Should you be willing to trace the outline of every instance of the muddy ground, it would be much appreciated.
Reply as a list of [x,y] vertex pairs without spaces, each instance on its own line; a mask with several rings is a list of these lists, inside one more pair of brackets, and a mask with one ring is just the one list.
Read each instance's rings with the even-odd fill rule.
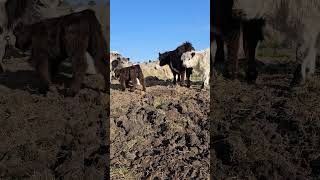
[[146,93],[139,90],[132,92],[128,90],[122,92],[117,81],[113,81],[111,89],[111,118],[110,122],[111,132],[111,148],[110,152],[111,164],[111,179],[188,179],[192,178],[201,179],[209,179],[209,126],[208,122],[209,112],[209,91],[200,91],[200,83],[194,83],[190,89],[178,85],[173,87],[171,82],[151,77],[146,78],[147,89]]
[[99,75],[95,75],[87,76],[83,88],[80,92],[79,96],[73,98],[69,97],[64,97],[63,92],[64,82],[70,81],[68,67],[62,68],[64,74],[60,74],[55,80],[55,84],[46,96],[40,95],[37,90],[39,83],[39,78],[24,59],[14,59],[5,64],[6,72],[0,75],[0,168],[0,179],[93,179],[103,179],[106,172],[106,162],[109,149],[106,143],[109,134],[107,125],[108,115],[108,97],[96,90],[104,86],[102,79]]
[[[200,84],[195,83],[190,89],[179,86],[171,86],[171,82],[148,77],[146,81],[148,86],[146,93],[138,90],[134,92],[121,92],[117,81],[112,81],[111,92],[110,138],[112,143],[110,148],[111,164],[110,171],[112,179],[209,179],[209,165],[214,179],[320,179],[320,173],[320,130],[320,93],[319,72],[304,85],[293,89],[287,88],[295,66],[291,58],[275,57],[268,58],[259,58],[259,76],[256,85],[249,85],[242,80],[230,81],[219,76],[212,85],[211,94],[211,115],[209,91],[199,91]],[[62,93],[63,83],[68,78],[62,73],[56,80],[56,84],[46,97],[37,93],[38,81],[37,77],[24,60],[20,59],[6,65],[8,71],[0,76],[0,125],[1,129],[0,140],[0,179],[52,179],[62,177],[66,179],[101,179],[105,172],[104,158],[109,151],[105,143],[109,132],[104,122],[108,116],[106,96],[98,92],[97,88],[103,88],[102,77],[94,75],[87,76],[83,88],[76,98],[65,98]],[[211,164],[209,160],[209,124],[211,129]]]
[[295,65],[291,57],[265,57],[259,59],[259,76],[256,85],[249,85],[242,80],[238,81],[228,81],[220,77],[212,84],[211,95],[211,116],[210,120],[211,130],[211,163],[212,179],[288,179],[292,180],[299,179],[303,180],[308,179],[320,179],[320,80],[319,67],[315,76],[305,85],[291,89],[288,87]]
[[[246,62],[242,59],[240,65],[241,69],[240,80],[231,81],[225,79],[219,74],[212,84],[210,97],[208,92],[199,90],[199,84],[195,85],[190,89],[180,86],[172,87],[171,82],[152,78],[147,80],[148,87],[146,93],[137,90],[133,92],[121,92],[117,81],[113,82],[111,94],[111,179],[209,179],[209,167],[208,141],[209,125],[211,138],[210,163],[211,179],[320,179],[320,173],[320,82],[320,76],[319,71],[304,85],[290,89],[288,85],[292,77],[292,73],[296,66],[291,50],[280,50],[277,56],[264,56],[258,58],[259,77],[255,85],[251,85],[246,83],[243,77]],[[209,120],[209,103],[211,103],[211,112]]]

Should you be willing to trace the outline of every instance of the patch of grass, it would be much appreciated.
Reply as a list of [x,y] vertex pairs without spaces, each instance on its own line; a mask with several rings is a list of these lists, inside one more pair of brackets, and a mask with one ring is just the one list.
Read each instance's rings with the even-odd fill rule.
[[265,57],[280,58],[290,58],[290,55],[280,50],[282,49],[268,48],[259,48],[257,52],[257,56],[260,57]]
[[110,175],[113,180],[113,178],[118,179],[129,180],[134,179],[134,172],[131,172],[128,168],[124,167],[115,168],[111,167],[110,170]]
[[153,105],[155,107],[159,107],[161,104],[162,106],[162,104],[164,100],[163,101],[162,97],[157,97],[159,96],[155,97]]
[[196,74],[192,74],[191,77],[191,81],[202,81],[202,80],[201,76],[200,76]]

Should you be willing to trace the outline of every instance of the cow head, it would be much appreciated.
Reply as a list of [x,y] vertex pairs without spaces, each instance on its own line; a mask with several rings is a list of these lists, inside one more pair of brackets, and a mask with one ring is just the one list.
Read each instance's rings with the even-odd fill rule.
[[111,65],[112,67],[112,71],[114,71],[117,67],[119,64],[119,60],[117,59],[113,61],[112,61]]
[[163,54],[159,53],[159,61],[160,61],[159,65],[162,66],[166,65],[170,63],[170,58],[168,56],[168,52],[164,52],[166,53],[161,53]]
[[183,66],[187,68],[190,68],[194,66],[195,62],[194,55],[195,57],[195,52],[193,51],[188,51],[190,52],[186,52],[182,54],[181,59],[183,63]]

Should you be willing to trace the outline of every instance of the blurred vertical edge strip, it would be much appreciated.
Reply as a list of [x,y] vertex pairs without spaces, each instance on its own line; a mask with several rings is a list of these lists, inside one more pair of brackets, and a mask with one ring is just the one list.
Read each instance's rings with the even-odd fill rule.
[[213,164],[214,164],[212,156],[213,156],[213,146],[212,142],[214,134],[213,135],[214,129],[213,124],[212,122],[214,117],[213,114],[214,113],[213,106],[213,81],[214,83],[213,76],[213,69],[214,65],[213,60],[212,62],[214,56],[213,55],[214,52],[212,51],[214,43],[213,34],[213,20],[212,15],[213,17],[213,12],[212,12],[214,8],[212,7],[214,3],[212,2],[216,0],[210,0],[210,83],[210,104],[209,131],[210,136],[209,143],[209,149],[210,167],[209,166],[210,179],[212,180],[214,179]]
[[[106,129],[107,135],[107,143],[108,151],[106,159],[106,162],[105,175],[104,179],[109,180],[110,178],[110,80],[109,78],[108,80],[108,88],[106,93],[107,103],[106,109],[108,113],[108,117],[106,121],[106,125],[107,131]],[[106,15],[107,21],[106,25],[107,31],[106,29],[107,48],[106,57],[108,62],[110,62],[110,0],[105,0],[107,1],[106,6]],[[110,71],[110,63],[107,63],[107,67],[108,65],[107,71]],[[110,72],[107,73],[110,74]],[[110,76],[108,77],[110,78]]]

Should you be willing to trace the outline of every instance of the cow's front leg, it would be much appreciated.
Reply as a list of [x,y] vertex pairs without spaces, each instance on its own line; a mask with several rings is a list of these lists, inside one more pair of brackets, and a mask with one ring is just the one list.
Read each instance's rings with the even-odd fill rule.
[[180,82],[181,86],[186,86],[185,81],[185,72],[187,71],[183,70],[182,73],[181,71],[179,75],[181,76],[181,84]]
[[[0,64],[0,73],[2,73],[6,70],[4,70],[4,65],[3,67],[2,61],[4,57],[5,53],[5,43],[3,42],[0,42],[0,61],[1,59]],[[0,38],[2,37],[0,34]],[[1,39],[0,40],[1,41]]]
[[249,84],[250,83],[255,83],[256,80],[258,75],[256,64],[255,53],[256,55],[256,48],[258,44],[259,38],[254,36],[254,33],[250,33],[254,30],[257,31],[260,29],[249,29],[249,27],[244,26],[243,37],[243,46],[248,63],[248,67],[246,71],[246,78]]
[[41,85],[39,88],[39,93],[44,94],[45,94],[49,91],[50,85],[49,65],[48,59],[49,58],[44,55],[39,54],[39,55],[31,57],[34,62],[35,60],[36,70],[40,77],[41,81]]
[[202,88],[209,88],[209,81],[210,73],[205,73],[202,78],[203,80],[203,84]]
[[239,41],[239,30],[236,30],[236,31],[232,33],[232,37],[229,38],[227,42],[227,60],[224,67],[223,73],[224,77],[234,79],[236,79],[238,74],[238,59]]
[[120,78],[120,83],[122,92],[123,91],[125,91],[126,87],[127,87],[129,82],[127,82],[122,78]]
[[193,69],[191,68],[187,68],[186,71],[187,85],[188,89],[191,85],[191,80],[190,80],[192,72]]
[[177,75],[174,71],[173,73],[173,84],[176,85],[176,75]]
[[81,54],[77,54],[72,57],[71,56],[72,65],[72,69],[73,73],[71,85],[69,89],[67,89],[66,95],[69,96],[74,96],[80,91],[81,85],[84,79],[86,73],[87,65],[86,59],[85,57],[85,53],[79,53]]
[[311,75],[314,70],[312,66],[314,66],[315,68],[316,52],[313,45],[316,40],[310,39],[305,39],[302,45],[297,47],[296,52],[296,60],[298,65],[297,66],[294,72],[293,77],[290,83],[290,87],[293,87],[301,83],[304,84],[310,73]]
[[224,42],[221,36],[215,36],[215,40],[217,47],[215,54],[214,65],[215,68],[220,72],[224,71],[223,70],[223,68],[225,60],[224,46]]

